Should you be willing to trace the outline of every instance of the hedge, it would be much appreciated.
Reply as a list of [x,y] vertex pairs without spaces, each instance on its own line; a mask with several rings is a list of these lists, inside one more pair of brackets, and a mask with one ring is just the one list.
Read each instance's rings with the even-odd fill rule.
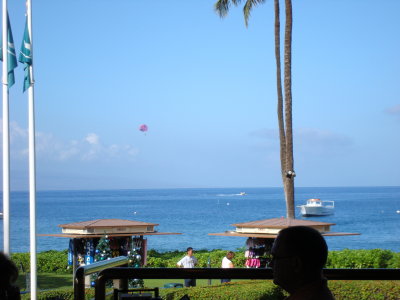
[[378,249],[366,250],[365,249],[359,250],[355,250],[345,249],[338,251],[330,251],[328,257],[326,268],[357,268],[355,269],[364,268],[400,268],[400,264],[399,253],[396,253],[389,250]]
[[[330,251],[328,257],[326,268],[400,268],[400,253],[382,249],[362,250],[355,250],[345,249],[338,251]],[[50,250],[44,252],[38,253],[37,258],[38,273],[47,273],[68,274],[72,274],[72,268],[67,265],[67,250],[61,251]],[[146,267],[152,268],[159,267],[176,267],[176,263],[185,255],[185,252],[174,251],[162,253],[153,250],[149,250],[148,255],[148,259]],[[202,268],[207,267],[209,259],[212,267],[220,267],[222,259],[226,254],[226,250],[214,250],[210,251],[204,250],[196,251],[195,255],[199,262],[198,267]],[[29,253],[14,253],[11,257],[18,267],[23,266],[24,270],[29,270],[30,266],[30,260]],[[244,266],[245,259],[242,251],[237,251],[233,261],[234,265],[238,267]]]
[[[176,300],[181,298],[182,296],[187,295],[193,300],[201,299],[219,299],[223,300],[234,299],[259,300],[263,299],[276,300],[282,300],[288,295],[270,281],[265,281],[257,280],[251,281],[236,282],[217,286],[201,287],[178,289],[167,289],[163,291],[162,296],[164,300]],[[337,300],[396,300],[400,299],[400,282],[396,281],[329,281],[329,287]]]
[[[68,274],[72,274],[72,267],[69,267],[67,258],[68,256],[68,251],[66,250],[60,251],[52,250],[37,253],[37,273],[47,273]],[[21,266],[25,272],[30,270],[30,253],[14,253],[10,256],[12,260],[21,271]]]
[[[219,285],[189,288],[180,288],[160,289],[161,297],[166,300],[174,300],[182,298],[184,295],[188,295],[192,300],[215,299],[226,300],[231,299],[262,300],[266,299],[271,300],[281,300],[288,295],[270,281],[258,280],[250,280],[248,281],[240,281]],[[337,300],[396,300],[400,299],[400,281],[328,281],[329,287]],[[73,288],[65,289],[38,292],[37,300],[68,300],[73,299]],[[86,299],[90,299],[94,297],[94,289],[86,289]],[[26,300],[30,299],[30,294],[23,294],[21,300]]]
[[[148,253],[148,258],[146,267],[158,267],[176,267],[177,262],[186,255],[186,252],[181,252],[177,251],[161,253],[151,249]],[[220,267],[222,259],[226,255],[227,251],[218,249],[210,251],[206,250],[200,250],[195,252],[195,256],[198,261],[197,267],[203,268],[208,266],[208,261],[210,261],[210,267]],[[244,266],[245,262],[244,252],[236,252],[233,262],[235,266]]]
[[396,300],[400,299],[400,281],[329,281],[329,287],[337,300]]
[[[37,300],[70,300],[74,299],[74,291],[71,287],[67,289],[61,289],[45,291],[39,291],[37,294]],[[90,299],[94,298],[94,289],[86,289],[85,294],[85,299]],[[21,300],[30,300],[31,298],[29,293],[25,294],[21,294]]]
[[[342,250],[329,252],[326,268],[400,268],[400,253],[382,249],[377,249],[365,250],[367,249],[355,250],[346,249]],[[160,253],[154,250],[150,250],[148,257],[147,267],[176,267],[176,263],[185,255],[185,252],[180,252],[176,251],[172,252]],[[210,259],[211,267],[220,267],[222,259],[226,254],[226,250],[215,250],[211,251],[201,250],[194,253],[199,262],[198,267],[207,267],[208,258]],[[237,251],[233,261],[234,265],[238,267],[244,266],[245,260],[243,251]]]
[[234,282],[215,286],[211,286],[190,288],[175,288],[163,290],[161,295],[164,300],[176,300],[181,299],[184,295],[188,295],[192,299],[201,300],[205,299],[236,300],[262,300],[266,299],[271,300],[280,300],[284,298],[284,295],[281,289],[275,285],[270,281],[254,280],[246,281]]

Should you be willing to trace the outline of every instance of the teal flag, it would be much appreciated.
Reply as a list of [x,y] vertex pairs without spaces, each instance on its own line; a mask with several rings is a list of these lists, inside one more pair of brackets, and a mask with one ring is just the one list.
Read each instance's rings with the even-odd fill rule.
[[[7,31],[8,37],[8,41],[7,54],[8,64],[7,68],[8,72],[8,87],[10,88],[15,82],[14,74],[14,70],[17,66],[17,62],[15,50],[12,33],[9,18],[7,13],[8,33]],[[0,36],[0,60],[3,61],[3,49],[2,36]]]
[[28,21],[26,18],[26,21],[24,35],[20,51],[19,58],[19,62],[24,63],[25,65],[24,69],[25,71],[23,89],[24,93],[32,84],[31,74],[32,56],[32,50],[30,36],[28,25]]

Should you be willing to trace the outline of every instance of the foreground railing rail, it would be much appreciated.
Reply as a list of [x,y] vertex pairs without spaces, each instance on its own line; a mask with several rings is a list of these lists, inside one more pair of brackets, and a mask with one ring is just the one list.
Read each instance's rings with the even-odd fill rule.
[[[128,257],[123,256],[119,256],[114,258],[79,267],[76,271],[74,277],[74,299],[76,300],[81,299],[85,299],[85,276],[95,273],[99,272],[105,269],[110,268],[126,265],[128,265]],[[114,278],[121,280],[119,285],[126,288],[127,286],[127,277],[122,277],[120,278]],[[123,267],[118,269],[124,269]]]
[[[231,269],[211,268],[198,268],[190,269],[168,268],[109,268],[100,272],[96,282],[95,291],[95,300],[101,300],[105,299],[105,285],[107,280],[112,279],[131,279],[135,278],[148,279],[181,279],[185,278],[208,279],[220,279],[224,278],[239,279],[273,279],[272,269],[268,268],[264,269],[255,269],[235,268]],[[400,269],[324,269],[324,275],[331,280],[400,280]],[[83,298],[74,298],[77,299],[85,299]]]

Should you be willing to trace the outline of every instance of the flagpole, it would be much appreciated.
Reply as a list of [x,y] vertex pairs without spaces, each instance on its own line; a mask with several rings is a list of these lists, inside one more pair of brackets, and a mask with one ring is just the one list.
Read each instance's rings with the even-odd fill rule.
[[[35,126],[34,93],[33,61],[28,67],[32,83],[28,89],[28,97],[29,131],[29,175],[30,207],[30,242],[31,280],[30,279],[31,286],[30,290],[31,295],[31,299],[37,299],[37,263],[36,252],[37,250],[36,243],[36,174],[35,139]],[[31,53],[33,53],[32,30],[32,0],[27,0],[27,22],[31,45]]]
[[3,86],[3,132],[3,230],[4,252],[6,255],[10,255],[10,179],[10,173],[9,134],[9,109],[8,76],[8,57],[7,53],[8,49],[8,45],[7,0],[3,0],[2,5],[2,31],[3,43],[2,47],[3,55],[3,66],[2,64],[3,76],[2,80]]

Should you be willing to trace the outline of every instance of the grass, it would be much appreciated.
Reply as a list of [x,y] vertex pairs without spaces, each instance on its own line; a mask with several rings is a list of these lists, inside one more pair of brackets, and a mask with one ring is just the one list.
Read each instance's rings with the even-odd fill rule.
[[[68,288],[72,287],[72,274],[62,274],[46,273],[42,273],[37,276],[38,289],[42,290],[62,288]],[[19,287],[21,291],[27,290],[26,289],[26,274],[20,273],[18,278],[17,280],[17,284]],[[30,278],[27,279],[30,280]]]
[[[72,274],[60,274],[46,273],[42,273],[38,275],[37,281],[38,283],[38,289],[41,290],[53,289],[66,288],[72,288]],[[180,283],[184,284],[184,280],[174,279],[145,279],[145,286],[149,288],[159,287],[162,288],[167,283]],[[21,290],[22,291],[26,290],[26,274],[20,273],[17,283]],[[197,279],[197,286],[208,286],[208,280],[206,279]],[[220,280],[215,279],[211,280],[213,285],[220,284]]]

